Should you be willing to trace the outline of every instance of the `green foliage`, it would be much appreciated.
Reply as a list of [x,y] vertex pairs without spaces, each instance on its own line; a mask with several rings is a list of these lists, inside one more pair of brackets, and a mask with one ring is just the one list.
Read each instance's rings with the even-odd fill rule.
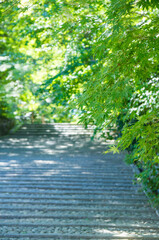
[[156,1],[131,1],[123,0],[121,1],[111,0],[108,5],[105,26],[100,36],[94,49],[97,57],[100,61],[99,67],[93,75],[90,81],[86,82],[83,94],[79,100],[79,106],[82,111],[81,120],[87,124],[92,123],[104,130],[116,126],[119,137],[117,147],[113,147],[109,149],[115,152],[119,149],[126,149],[132,152],[128,160],[136,163],[142,171],[140,178],[146,189],[151,189],[154,194],[158,195],[158,189],[159,179],[156,177],[159,173],[158,167],[159,161],[159,141],[158,128],[159,130],[158,111],[159,82],[158,65],[159,53],[158,48],[159,44],[158,5]]

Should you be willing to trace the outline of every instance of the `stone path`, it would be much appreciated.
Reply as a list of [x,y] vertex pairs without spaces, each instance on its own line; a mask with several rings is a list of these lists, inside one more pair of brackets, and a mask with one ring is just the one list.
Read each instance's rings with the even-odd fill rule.
[[139,186],[133,184],[133,175],[132,168],[123,162],[124,155],[102,154],[109,144],[96,140],[93,143],[90,139],[91,130],[83,130],[81,126],[77,126],[68,124],[48,124],[43,125],[25,125],[16,134],[0,138],[0,240],[7,240],[16,239],[20,240],[39,239],[52,239],[61,240],[78,239],[82,240],[89,239],[147,239],[151,240],[155,239],[159,239],[159,219],[154,211],[150,206],[146,197]]

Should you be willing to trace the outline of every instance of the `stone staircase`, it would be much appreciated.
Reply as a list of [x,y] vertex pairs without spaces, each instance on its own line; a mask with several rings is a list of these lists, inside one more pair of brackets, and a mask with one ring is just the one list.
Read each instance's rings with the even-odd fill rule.
[[159,218],[151,207],[146,196],[142,191],[141,187],[133,183],[134,179],[133,169],[125,164],[123,160],[125,154],[103,154],[111,142],[95,139],[91,142],[90,137],[93,133],[93,129],[90,125],[87,131],[81,125],[65,124],[35,124],[33,125],[24,125],[15,133],[7,137],[0,138],[0,240],[5,240],[18,239],[22,240],[39,239],[53,239],[60,240],[78,239],[82,240],[89,239],[144,239],[159,239]]
[[23,127],[19,129],[16,134],[19,136],[22,135],[41,135],[45,137],[46,136],[60,136],[58,135],[71,136],[77,135],[84,136],[89,136],[93,134],[93,131],[94,127],[90,125],[89,125],[87,129],[85,129],[82,125],[63,123],[57,123],[53,124],[26,124],[22,126]]

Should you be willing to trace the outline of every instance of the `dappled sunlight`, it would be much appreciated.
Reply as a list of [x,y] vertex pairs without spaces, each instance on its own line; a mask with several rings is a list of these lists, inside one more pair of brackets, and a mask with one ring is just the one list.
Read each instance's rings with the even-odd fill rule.
[[0,162],[0,167],[3,166],[8,166],[9,164],[5,162]]
[[95,150],[97,148],[94,146],[89,148]]
[[61,164],[57,161],[49,160],[34,160],[33,162],[38,166],[44,165],[55,164]]
[[104,163],[106,161],[104,160],[97,160],[98,163]]
[[[47,149],[43,149],[42,152],[46,154],[53,155],[66,153],[65,152],[64,150],[55,150]],[[60,149],[60,148],[59,147],[59,149]]]
[[92,175],[94,173],[88,172],[81,172],[81,174]]
[[33,149],[35,147],[33,146],[27,146],[24,148],[29,149]]
[[56,145],[56,141],[51,140],[50,142],[50,140],[45,142],[47,143],[45,144],[53,146],[55,143]]
[[69,147],[66,145],[62,145],[60,146],[56,146],[56,149],[67,149]]
[[20,154],[16,153],[9,153],[8,156],[11,157],[18,156]]
[[14,143],[21,143],[22,145],[27,143],[28,139],[23,137],[23,138],[18,139],[20,138],[15,138],[11,137],[7,140],[9,140],[9,142]]
[[127,237],[134,237],[138,236],[134,233],[136,232],[130,232],[132,233],[125,231],[119,231],[121,230],[117,231],[108,230],[104,228],[105,229],[98,229],[93,231],[97,233],[107,234],[113,237],[113,236],[116,237],[121,237],[119,238],[124,237],[124,238]]
[[23,130],[27,130],[27,127],[23,126],[22,128]]
[[[7,173],[6,172],[5,177],[8,177],[13,176],[13,174]],[[14,172],[14,177],[19,176],[23,173],[15,173]]]
[[[156,236],[156,233],[153,233],[151,230],[151,233],[147,232],[144,232],[144,230],[137,230],[137,228],[135,232],[133,229],[133,226],[135,229],[135,225],[130,226],[130,227],[128,226],[126,227],[121,225],[119,230],[115,230],[119,228],[118,225],[115,225],[110,228],[114,228],[113,230],[111,229],[110,230],[105,228],[101,229],[97,229],[93,231],[96,233],[107,234],[109,236],[122,238],[122,236],[125,240],[126,237],[130,238],[143,237],[143,240],[145,236],[151,237]],[[123,230],[124,228],[128,228],[127,227],[129,228],[127,230]],[[140,227],[142,228],[141,224]],[[148,225],[147,227],[149,227]]]
[[81,169],[81,166],[73,166],[74,169]]
[[20,163],[17,162],[17,160],[10,160],[8,164],[12,166],[20,166]]
[[64,171],[56,170],[50,170],[48,171],[42,171],[44,172],[40,175],[43,176],[50,176],[60,174],[58,175],[62,176],[61,173],[62,172]]

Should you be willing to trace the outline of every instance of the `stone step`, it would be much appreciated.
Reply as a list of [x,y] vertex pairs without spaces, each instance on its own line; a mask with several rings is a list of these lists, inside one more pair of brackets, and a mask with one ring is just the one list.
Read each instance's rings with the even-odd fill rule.
[[39,136],[43,135],[48,136],[56,136],[54,137],[61,136],[66,136],[83,135],[81,136],[85,135],[83,136],[87,135],[85,136],[89,135],[92,135],[92,133],[86,132],[79,132],[81,131],[77,132],[74,131],[70,132],[72,131],[65,132],[67,131],[61,132],[55,132],[39,131],[41,132],[35,131],[29,131],[31,132],[27,131],[28,132],[24,131],[24,132],[22,131],[18,131],[20,132],[15,132],[17,133],[13,135],[16,136],[23,135],[27,136],[25,135],[33,135],[31,136],[35,135]]
[[[28,170],[50,170],[50,168],[65,169],[69,169],[71,168],[75,170],[87,169],[92,171],[96,171],[103,172],[107,171],[111,172],[112,171],[119,172],[123,172],[127,171],[132,173],[132,168],[124,165],[119,167],[112,163],[111,166],[106,165],[106,164],[102,166],[99,166],[99,164],[97,164],[94,166],[89,165],[85,165],[81,164],[82,165],[77,165],[74,163],[73,162],[69,164],[66,167],[65,165],[63,166],[64,163],[59,161],[59,163],[55,163],[54,161],[47,161],[48,160],[41,162],[41,163],[37,161],[37,165],[35,162],[34,164],[36,165],[32,166],[18,166],[10,164],[10,166],[8,166],[7,163],[9,164],[9,160],[8,162],[5,162],[6,164],[7,165],[3,164],[5,165],[1,166],[1,169],[8,170],[12,169],[17,170],[25,169]],[[0,160],[0,165],[4,163],[4,162],[2,162]],[[45,166],[40,166],[43,164],[45,164]],[[104,166],[107,169],[103,169]]]
[[80,134],[82,135],[74,134],[67,134],[69,135],[57,134],[54,135],[48,134],[49,135],[45,134],[40,134],[42,135],[34,134],[30,135],[28,134],[24,134],[26,133],[22,134],[14,133],[15,134],[10,134],[9,140],[15,140],[13,139],[18,140],[16,139],[21,140],[27,141],[26,140],[26,139],[30,141],[34,141],[33,142],[40,140],[39,139],[40,136],[43,140],[47,141],[48,139],[54,141],[57,139],[63,141],[64,141],[64,136],[66,139],[66,141],[71,140],[72,140],[76,137],[78,140],[83,141],[81,140],[85,141],[87,141],[85,140],[90,141],[91,135],[87,134]]
[[93,194],[74,194],[70,193],[66,194],[60,193],[62,194],[56,193],[58,194],[44,193],[32,193],[30,192],[29,194],[24,192],[13,192],[9,193],[7,192],[5,193],[0,193],[0,198],[5,198],[6,200],[8,196],[8,200],[9,198],[16,199],[16,198],[23,199],[39,199],[56,200],[54,199],[65,200],[69,199],[76,200],[86,200],[95,201],[99,200],[103,201],[110,200],[119,200],[124,202],[124,200],[127,201],[133,201],[131,202],[140,201],[147,201],[147,198],[143,195],[144,196],[132,195],[111,194],[107,195],[109,194],[102,195],[100,194],[96,195],[92,193]]
[[70,174],[62,172],[58,174],[57,173],[55,174],[50,172],[46,173],[44,171],[43,175],[39,173],[39,174],[26,173],[22,173],[20,172],[21,175],[18,175],[18,173],[6,173],[6,175],[1,173],[1,175],[0,179],[2,179],[4,177],[25,177],[23,176],[30,178],[28,177],[38,178],[40,177],[44,179],[49,178],[50,180],[53,179],[58,178],[61,173],[62,175],[61,179],[68,178],[69,178],[71,182],[71,179],[83,179],[88,180],[95,179],[99,180],[99,179],[103,180],[107,180],[110,179],[110,181],[113,180],[121,180],[125,181],[130,180],[131,182],[132,178],[130,175],[129,177],[125,175],[125,176],[121,174],[122,175],[105,174],[107,175],[94,174],[90,175],[92,174],[85,172],[87,173],[76,174],[74,173]]
[[[32,184],[35,186],[34,182],[42,186],[43,185],[45,184],[49,187],[53,185],[56,185],[58,189],[58,185],[64,184],[66,187],[69,186],[79,186],[83,187],[84,185],[87,186],[87,184],[93,188],[93,184],[97,185],[96,186],[109,188],[109,186],[113,188],[119,187],[131,188],[136,189],[141,187],[138,185],[134,185],[133,182],[124,180],[126,181],[125,182],[120,179],[121,181],[120,180],[117,184],[117,179],[115,178],[107,178],[100,180],[101,179],[91,178],[86,178],[84,175],[83,180],[84,181],[79,181],[82,179],[76,180],[78,179],[68,179],[62,178],[64,179],[59,180],[56,178],[48,178],[44,176],[43,178],[36,178],[36,176],[29,175],[27,176],[26,174],[25,179],[22,175],[14,176],[10,176],[6,175],[6,176],[0,178],[0,182],[7,181],[9,185],[11,181],[13,178],[15,183],[16,181],[16,185],[19,183],[24,182],[26,181],[29,185]],[[41,185],[40,183],[42,183],[43,184]],[[48,185],[47,183],[48,180]]]
[[[97,236],[89,234],[55,234],[35,234],[31,233],[33,234],[21,234],[21,238],[26,240],[35,239],[41,240],[46,239],[51,240],[49,239],[64,240],[73,240],[77,239],[82,240],[89,239],[94,240],[105,239],[103,240],[110,239],[116,239],[136,240],[140,239],[141,240],[151,240],[156,239],[158,240],[158,237],[149,235],[150,236],[140,236],[142,237],[134,236],[121,236],[116,234],[112,236],[108,235],[101,236]],[[0,237],[3,239],[5,236],[5,240],[15,239],[19,239],[19,234],[15,234],[14,233],[10,234],[0,234]]]
[[85,130],[89,129],[93,129],[96,127],[92,125],[88,125],[87,128],[85,128],[82,124],[78,124],[62,123],[63,124],[57,123],[53,123],[51,124],[32,124],[34,125],[28,124],[24,124],[21,128],[25,130],[28,129],[42,129],[44,128],[53,129],[51,128],[56,129],[56,128],[59,129],[64,128],[69,129],[87,129]]
[[132,171],[128,170],[129,171],[123,170],[118,170],[111,168],[113,169],[107,169],[104,171],[96,169],[89,169],[89,166],[88,168],[84,168],[82,167],[78,169],[79,168],[74,168],[70,166],[69,168],[60,168],[55,166],[47,169],[38,169],[38,167],[34,169],[29,169],[25,167],[20,169],[21,168],[11,168],[11,167],[7,169],[3,168],[0,169],[0,173],[19,173],[23,172],[30,173],[36,173],[48,171],[56,171],[67,172],[79,174],[87,172],[90,173],[105,175],[107,174],[112,175],[120,175],[122,174],[124,176],[132,176],[133,178],[133,174]]
[[130,178],[131,176],[132,178],[134,177],[132,172],[123,172],[125,173],[118,171],[105,171],[105,172],[87,169],[83,169],[79,170],[71,168],[69,169],[64,169],[52,168],[44,170],[39,169],[35,170],[30,170],[23,168],[25,169],[17,169],[19,170],[14,169],[10,169],[6,170],[7,169],[1,169],[0,171],[0,175],[5,174],[22,174],[20,173],[27,174],[35,174],[50,173],[66,173],[79,175],[88,174],[99,176],[99,175],[102,176],[122,176]]
[[83,195],[85,196],[79,195],[70,195],[72,196],[67,195],[63,196],[60,195],[46,196],[46,194],[35,194],[28,194],[22,194],[16,193],[18,194],[13,194],[13,193],[9,195],[8,193],[4,194],[0,194],[0,198],[3,199],[22,199],[47,200],[58,200],[63,201],[61,200],[69,201],[67,200],[76,201],[85,201],[96,202],[117,201],[125,203],[126,202],[130,202],[134,204],[134,203],[141,202],[141,201],[144,203],[148,202],[147,198],[145,197],[140,198],[142,197],[137,198],[135,195],[134,198],[122,196],[121,195],[115,196],[109,195],[111,196],[104,196],[104,197],[100,195],[99,196],[89,195]]
[[64,176],[60,178],[52,176],[48,177],[49,176],[41,176],[43,177],[37,176],[30,176],[30,175],[23,177],[23,175],[15,175],[11,176],[7,174],[6,176],[0,177],[0,181],[6,180],[12,181],[10,180],[14,179],[14,181],[35,181],[48,182],[46,181],[53,183],[59,182],[64,183],[62,182],[79,183],[97,183],[102,184],[106,183],[110,184],[112,183],[117,184],[115,183],[124,184],[132,184],[133,187],[133,179],[125,179],[116,177],[110,178],[112,177],[102,178],[98,178],[94,177],[90,178],[75,178]]
[[69,218],[63,217],[57,217],[57,219],[54,215],[53,218],[44,216],[45,217],[36,216],[38,217],[30,218],[22,218],[19,216],[16,218],[10,217],[5,215],[4,218],[0,219],[0,225],[4,224],[4,226],[8,224],[12,224],[16,225],[21,224],[33,224],[42,225],[40,224],[46,225],[48,224],[54,226],[58,226],[62,224],[65,225],[76,225],[80,226],[81,225],[85,225],[87,226],[93,224],[91,225],[101,226],[105,225],[118,226],[127,226],[127,228],[132,227],[144,229],[145,228],[159,229],[158,225],[158,221],[154,219],[149,219],[133,218],[129,218],[129,216],[126,220],[123,216],[118,218],[112,217],[113,218],[108,217],[102,218],[104,217],[93,218],[89,217],[81,218],[74,218],[73,216],[69,216]]
[[56,131],[57,129],[57,131],[64,130],[73,131],[71,130],[79,131],[77,130],[88,131],[92,131],[95,129],[91,128],[87,128],[87,129],[81,126],[76,126],[78,125],[74,126],[70,125],[64,126],[60,125],[62,126],[58,125],[51,125],[49,126],[34,126],[30,128],[31,127],[26,127],[24,126],[22,127],[17,131],[22,130],[26,131],[30,130],[28,131],[41,130],[39,131],[44,130],[52,130]]
[[[141,189],[138,188],[140,187],[136,188],[132,186],[117,186],[111,185],[113,186],[107,185],[109,186],[103,185],[104,186],[98,185],[84,185],[83,183],[83,186],[79,184],[78,185],[68,184],[69,185],[63,184],[55,184],[57,185],[50,184],[52,185],[46,184],[41,184],[39,185],[35,183],[29,184],[24,184],[26,183],[20,184],[15,182],[15,184],[11,183],[8,182],[8,183],[1,182],[0,185],[0,192],[2,188],[9,189],[35,189],[54,190],[67,190],[86,191],[93,191],[97,190],[110,191],[118,192],[119,191],[129,192],[134,193],[132,192],[137,192]],[[90,186],[92,187],[89,187]]]
[[44,177],[48,175],[49,176],[59,176],[59,174],[62,174],[66,176],[77,177],[77,178],[79,177],[81,178],[82,176],[85,177],[89,178],[89,174],[90,175],[96,178],[99,177],[103,178],[102,179],[106,177],[106,178],[110,177],[110,179],[112,178],[127,179],[131,179],[133,178],[133,174],[129,175],[131,174],[113,173],[103,173],[87,171],[87,169],[85,172],[81,171],[82,172],[78,171],[60,170],[60,171],[58,170],[50,169],[50,171],[35,171],[37,172],[28,171],[22,170],[24,171],[11,171],[13,170],[7,171],[0,171],[1,178],[2,177],[6,175],[9,176],[16,176],[22,174],[20,175],[27,176],[44,176]]
[[[89,235],[96,237],[98,240],[98,236],[105,237],[106,240],[108,238],[106,237],[111,237],[112,235],[116,237],[122,237],[125,232],[125,236],[130,237],[159,237],[159,233],[156,231],[159,229],[151,228],[137,228],[133,227],[133,228],[128,227],[109,226],[109,224],[106,228],[106,226],[95,225],[89,226],[90,225],[82,226],[71,226],[67,225],[61,226],[49,226],[42,225],[38,226],[32,225],[34,226],[21,224],[19,226],[17,225],[8,225],[7,227],[9,232],[14,232],[14,234],[19,234],[19,236],[23,235],[24,234],[33,235],[35,231],[42,235],[43,234],[60,234],[64,235],[69,233],[70,235],[81,234],[81,236],[91,236]],[[7,234],[6,227],[4,226],[5,227],[1,227],[1,231],[3,234]],[[133,235],[132,233],[133,230]]]
[[[65,163],[61,162],[61,164],[59,161],[59,165],[55,164],[47,164],[47,161],[42,163],[36,164],[36,159],[34,164],[31,161],[26,164],[25,163],[25,159],[22,159],[20,163],[21,163],[22,167],[17,169],[16,164],[18,165],[18,162],[15,164],[10,163],[10,167],[8,167],[9,163],[9,161],[4,163],[5,165],[6,166],[2,166],[4,162],[0,162],[1,171],[10,171],[8,170],[14,171],[19,170],[19,171],[23,170],[34,171],[40,171],[61,170],[71,170],[76,172],[77,171],[89,171],[101,173],[127,173],[132,175],[132,169],[124,169],[124,171],[121,167],[121,169],[117,168],[112,164],[112,168],[109,168],[109,166],[102,165],[104,166],[101,169],[96,166],[94,168],[89,166],[83,166],[81,163],[81,166],[73,166],[73,163],[69,162],[66,161],[67,167],[63,167],[61,166]],[[29,169],[28,165],[32,165],[31,166]],[[103,168],[105,168],[105,171],[102,171]],[[45,167],[48,166],[50,167]]]
[[21,209],[22,207],[25,209],[32,209],[33,205],[34,207],[34,209],[54,209],[52,210],[61,209],[72,209],[70,210],[76,209],[81,210],[79,209],[92,210],[103,210],[124,211],[130,211],[147,212],[151,210],[152,211],[151,207],[145,204],[136,203],[136,204],[125,203],[125,207],[121,202],[107,203],[97,203],[85,202],[81,203],[73,201],[71,202],[64,202],[64,201],[59,203],[58,201],[37,201],[33,200],[29,201],[21,201],[23,200],[15,201],[14,200],[6,201],[1,199],[0,202],[1,206],[0,207],[1,210],[6,209],[16,209],[14,208]]
[[[21,159],[20,164],[21,162],[21,167],[18,168],[17,166],[18,164],[17,163],[13,163],[9,160],[4,161],[6,162],[0,161],[1,170],[2,169],[4,168],[9,169],[13,168],[18,169],[22,169],[24,168],[30,170],[40,169],[43,170],[50,170],[51,168],[64,169],[68,169],[72,168],[76,169],[88,169],[93,171],[95,170],[99,170],[99,171],[103,170],[103,172],[108,170],[109,171],[113,171],[113,170],[117,172],[120,171],[127,171],[127,170],[132,173],[132,168],[128,167],[121,163],[120,166],[121,167],[117,166],[116,162],[111,164],[112,165],[104,164],[97,164],[90,162],[90,164],[84,165],[82,161],[82,160],[86,159],[84,157],[81,159],[80,165],[75,165],[76,161],[75,163],[74,157],[73,159],[68,161],[66,158],[64,163],[62,158],[57,160],[58,162],[58,163],[52,160],[43,160],[45,161],[35,160],[32,164],[32,160],[28,161],[28,163],[25,163],[25,159]],[[67,166],[63,165],[67,162]],[[76,157],[76,160],[78,160],[78,157]],[[94,160],[93,158],[92,156],[92,160]]]
[[27,134],[29,133],[30,135],[35,133],[40,134],[45,134],[43,133],[49,134],[51,133],[56,135],[60,134],[64,134],[64,136],[67,132],[68,135],[78,135],[78,133],[81,137],[82,134],[87,136],[88,135],[93,135],[93,130],[77,129],[55,129],[51,128],[53,129],[47,128],[49,129],[45,128],[46,129],[42,128],[44,129],[29,129],[25,130],[21,129],[14,133],[13,134],[13,135],[24,134],[26,133]]
[[[147,212],[139,212],[139,213],[131,211],[108,211],[108,210],[103,212],[94,210],[95,211],[88,211],[82,210],[77,211],[65,210],[60,211],[60,210],[53,211],[39,210],[25,210],[27,209],[21,210],[20,209],[17,211],[17,210],[13,210],[11,214],[8,210],[2,210],[0,211],[2,222],[3,223],[5,218],[6,219],[12,219],[13,221],[16,219],[20,219],[39,218],[44,220],[45,219],[62,219],[67,218],[66,222],[68,222],[68,219],[75,219],[77,220],[82,219],[86,219],[90,221],[90,222],[97,219],[100,219],[104,221],[107,221],[108,219],[115,220],[115,218],[118,218],[118,220],[123,219],[123,221],[125,217],[125,221],[131,219],[129,220],[139,221],[143,220],[144,221],[155,221],[157,225],[159,223],[158,219],[159,218],[155,217],[155,213],[151,214]],[[81,216],[81,218],[76,218],[77,216]],[[142,218],[140,217],[141,215],[142,213]],[[18,212],[18,216],[17,213],[17,212]]]
[[58,206],[54,207],[42,206],[43,205],[35,206],[30,205],[26,206],[25,205],[19,206],[4,206],[0,207],[0,210],[1,214],[5,214],[9,212],[9,214],[13,215],[15,211],[16,212],[19,214],[24,212],[25,214],[29,213],[33,213],[33,212],[41,214],[46,213],[44,214],[50,213],[67,214],[71,212],[71,213],[75,213],[80,214],[84,212],[85,213],[86,213],[88,217],[90,213],[91,214],[96,215],[94,214],[103,215],[107,215],[111,214],[111,216],[120,214],[120,216],[133,214],[133,216],[140,216],[138,215],[142,213],[142,216],[146,215],[145,214],[150,217],[156,217],[155,210],[154,213],[148,209],[139,209],[137,210],[133,208],[126,208],[125,206],[125,209],[121,207],[122,208],[112,207],[112,204],[111,207],[104,208],[91,206],[92,207],[84,206],[86,207],[79,206],[81,207],[74,207],[73,205],[69,205],[69,203],[67,206],[59,207]]
[[[99,222],[95,223],[83,223],[85,224],[79,223],[60,223],[53,223],[55,224],[49,223],[45,224],[39,223],[38,224],[32,223],[18,223],[20,224],[12,223],[4,223],[4,226],[15,227],[13,226],[28,227],[81,227],[100,228],[109,228],[114,229],[116,226],[112,224],[107,223],[103,224]],[[145,229],[148,230],[159,230],[159,228],[158,226],[154,226],[154,227],[148,224],[146,225],[147,224],[140,226],[136,224],[133,224],[130,226],[122,224],[118,224],[117,227],[117,228],[121,229],[125,228],[126,229],[131,229],[133,230],[135,228],[141,230]],[[0,227],[3,226],[2,222],[1,224],[0,222]]]
[[93,132],[94,128],[92,127],[88,127],[87,129],[80,125],[42,125],[44,126],[32,125],[34,126],[29,127],[31,126],[26,127],[28,126],[23,126],[18,130],[23,130],[25,131],[30,130],[28,131],[35,130],[41,130],[45,129],[52,130],[62,130],[60,129],[64,130],[62,129],[67,130],[71,130],[69,131],[74,130],[82,130],[87,131],[92,130]]
[[93,134],[93,129],[89,129],[77,128],[78,129],[74,128],[36,128],[28,129],[30,128],[26,129],[22,128],[20,129],[15,133],[17,134],[25,132],[27,133],[27,132],[31,133],[38,132],[36,133],[41,132],[41,133],[45,132],[49,133],[51,132],[58,133],[62,132],[63,133],[68,132],[66,133],[70,133],[70,132],[74,134],[77,133],[81,134],[84,133],[89,133]]
[[124,215],[121,216],[120,213],[112,215],[107,214],[107,216],[103,215],[94,216],[93,214],[87,215],[88,214],[84,215],[81,214],[77,216],[76,214],[72,215],[71,214],[67,215],[60,213],[62,214],[56,213],[58,214],[39,214],[26,214],[23,212],[20,214],[13,215],[11,214],[1,214],[1,219],[6,220],[27,219],[25,220],[33,219],[35,222],[37,218],[38,219],[43,219],[44,222],[44,219],[54,219],[63,221],[65,218],[66,222],[68,220],[82,220],[83,222],[83,219],[88,221],[88,220],[92,221],[96,220],[100,220],[99,219],[103,221],[114,220],[119,219],[117,220],[122,220],[126,222],[130,220],[133,221],[141,221],[148,222],[155,221],[157,225],[158,223],[159,225],[159,221],[158,217],[141,216],[141,213],[139,216],[135,216],[129,215],[127,217]]
[[80,180],[73,179],[73,180],[68,178],[64,179],[57,178],[51,179],[44,177],[46,178],[29,178],[27,177],[23,178],[20,176],[12,178],[10,177],[4,176],[6,177],[0,177],[0,184],[3,184],[3,181],[5,184],[5,182],[10,184],[11,182],[14,183],[22,183],[24,182],[30,184],[34,184],[39,183],[43,185],[47,184],[48,185],[52,184],[61,185],[78,185],[83,186],[81,185],[89,186],[87,185],[94,186],[94,185],[101,186],[107,186],[105,185],[112,186],[110,185],[114,186],[133,187],[139,187],[139,185],[133,184],[133,181],[128,181],[120,180],[118,181],[115,179],[102,180],[98,179],[78,179]]
[[111,195],[113,197],[118,197],[122,195],[124,198],[127,197],[134,197],[144,199],[146,198],[144,194],[141,191],[141,193],[133,191],[134,192],[123,191],[119,190],[121,191],[114,190],[116,191],[96,190],[89,190],[85,189],[77,191],[78,190],[67,190],[57,189],[53,190],[47,189],[39,189],[41,190],[35,188],[33,189],[26,189],[24,190],[20,188],[16,188],[12,190],[12,188],[7,188],[3,189],[0,189],[0,195],[1,193],[14,194],[29,194],[36,195],[34,194],[43,195],[68,195],[66,196],[71,195],[78,196],[78,195],[82,196],[87,195],[92,196],[90,195],[103,196],[107,196]]
[[76,170],[86,169],[88,170],[102,172],[106,173],[105,172],[105,171],[112,172],[110,171],[115,172],[125,172],[125,171],[133,173],[132,172],[132,168],[125,167],[121,167],[119,168],[118,166],[118,168],[114,166],[113,168],[111,164],[111,168],[106,166],[105,165],[106,169],[103,169],[103,167],[94,168],[89,166],[78,166],[70,164],[69,166],[60,166],[60,162],[59,165],[53,164],[49,164],[49,167],[43,166],[45,167],[33,166],[35,167],[31,166],[33,167],[28,167],[22,166],[24,167],[19,167],[12,165],[14,166],[1,166],[1,170],[3,170],[3,169],[8,171],[9,170],[23,170],[23,169],[31,171],[29,170],[42,170],[42,171],[46,170],[50,170],[50,168],[61,169],[67,169],[69,170],[70,168]]
[[28,129],[23,128],[19,129],[16,133],[27,132],[25,133],[29,132],[31,133],[38,132],[36,133],[41,132],[41,133],[44,132],[56,132],[54,133],[64,132],[62,133],[66,132],[71,133],[69,132],[73,133],[71,132],[76,133],[81,133],[79,134],[86,133],[93,133],[93,129],[76,128],[71,128],[67,127],[63,128],[55,127],[57,128],[31,128],[33,129],[26,128]]

